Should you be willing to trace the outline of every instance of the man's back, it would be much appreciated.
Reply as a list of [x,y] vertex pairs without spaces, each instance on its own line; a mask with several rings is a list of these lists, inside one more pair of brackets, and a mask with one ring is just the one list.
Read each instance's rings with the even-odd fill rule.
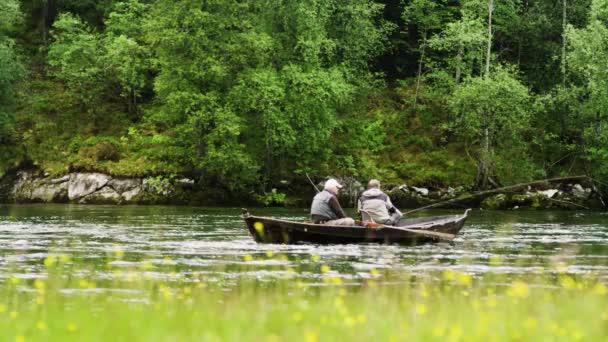
[[372,221],[379,223],[388,223],[391,219],[389,212],[389,208],[391,208],[390,200],[386,194],[377,188],[372,188],[365,191],[361,196],[359,200],[359,210],[362,214],[362,218],[365,220],[369,220],[371,215]]
[[334,196],[330,191],[324,190],[315,195],[311,207],[311,217],[314,222],[327,221],[334,220],[339,218],[332,208],[330,202],[333,202]]

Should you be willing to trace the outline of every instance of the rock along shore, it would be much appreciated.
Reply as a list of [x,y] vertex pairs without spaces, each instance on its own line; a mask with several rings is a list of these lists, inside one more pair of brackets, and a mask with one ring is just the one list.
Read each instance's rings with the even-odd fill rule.
[[[218,205],[261,205],[255,194],[231,194],[225,190],[217,189],[202,189],[194,180],[184,177],[173,177],[121,178],[99,173],[72,173],[59,177],[55,177],[35,171],[20,171],[15,174],[5,176],[0,181],[0,203],[67,203],[90,204],[176,204],[220,206]],[[412,186],[404,184],[385,190],[397,207],[405,209],[410,208],[418,208],[442,201],[455,200],[455,202],[441,208],[481,208],[499,210],[530,209],[605,209],[604,202],[599,192],[591,184],[567,183],[547,183],[534,187],[528,187],[517,192],[493,194],[489,196],[479,197],[463,187],[439,189]],[[339,179],[345,187],[340,195],[340,200],[344,208],[355,207],[357,199],[364,187],[358,180],[351,178]],[[307,207],[314,194],[309,185],[299,190],[277,189],[287,194],[284,206]]]
[[187,198],[195,195],[193,189],[195,181],[185,178],[168,179],[160,178],[119,178],[100,173],[73,173],[60,177],[51,177],[47,175],[41,175],[36,172],[19,171],[14,175],[6,176],[0,180],[0,202],[9,203],[68,203],[91,204],[164,204],[168,203],[183,204],[188,203]]

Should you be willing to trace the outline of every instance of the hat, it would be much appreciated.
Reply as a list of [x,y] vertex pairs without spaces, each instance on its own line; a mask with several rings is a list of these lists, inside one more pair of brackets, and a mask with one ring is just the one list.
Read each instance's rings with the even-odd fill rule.
[[324,185],[324,189],[329,189],[334,187],[338,188],[342,188],[343,186],[336,180],[332,178],[331,178],[327,180]]

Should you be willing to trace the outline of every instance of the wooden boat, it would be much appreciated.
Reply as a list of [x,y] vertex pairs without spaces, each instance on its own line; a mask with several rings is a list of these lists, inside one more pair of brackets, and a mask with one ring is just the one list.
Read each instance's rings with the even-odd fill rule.
[[304,242],[319,244],[383,243],[414,244],[442,240],[446,237],[454,237],[462,228],[467,218],[470,209],[465,211],[464,215],[452,215],[407,219],[403,219],[395,226],[376,225],[357,221],[355,226],[340,226],[291,221],[250,215],[247,210],[243,208],[243,217],[249,232],[257,243],[267,243],[290,244]]

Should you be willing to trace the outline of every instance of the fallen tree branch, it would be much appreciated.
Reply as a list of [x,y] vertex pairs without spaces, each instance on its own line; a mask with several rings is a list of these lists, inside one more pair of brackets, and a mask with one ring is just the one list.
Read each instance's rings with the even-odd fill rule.
[[550,201],[557,202],[557,203],[561,203],[569,205],[571,205],[583,208],[584,209],[588,210],[591,209],[587,207],[576,203],[567,201],[559,200],[548,198],[546,198]]
[[484,196],[491,195],[496,193],[500,193],[509,192],[525,187],[529,186],[555,182],[570,181],[577,180],[588,179],[588,176],[584,175],[580,175],[578,176],[574,176],[553,178],[540,180],[512,185],[495,189],[480,191],[460,197],[441,202],[434,203],[426,206],[408,211],[403,213],[404,215],[419,211],[426,209],[434,208],[449,204],[456,203],[464,200],[468,200],[479,197]]

